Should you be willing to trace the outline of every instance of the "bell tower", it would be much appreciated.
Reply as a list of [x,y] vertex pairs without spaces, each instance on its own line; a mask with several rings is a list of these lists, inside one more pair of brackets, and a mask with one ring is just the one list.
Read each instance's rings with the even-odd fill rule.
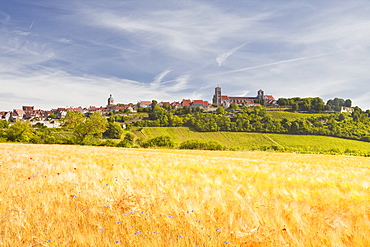
[[216,87],[215,89],[215,93],[213,97],[213,104],[217,105],[221,105],[221,87]]
[[114,105],[114,100],[112,96],[112,94],[110,94],[110,97],[108,99],[108,106]]
[[258,92],[257,99],[259,100],[263,100],[264,98],[264,91],[260,89]]

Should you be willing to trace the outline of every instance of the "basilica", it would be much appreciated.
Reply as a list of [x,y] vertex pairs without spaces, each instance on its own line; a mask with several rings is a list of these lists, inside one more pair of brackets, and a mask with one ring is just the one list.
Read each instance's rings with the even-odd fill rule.
[[214,94],[212,103],[215,105],[228,107],[231,103],[235,103],[239,105],[253,106],[262,102],[266,105],[272,105],[276,104],[276,102],[275,98],[271,95],[265,95],[263,90],[260,89],[257,93],[257,97],[241,97],[222,95],[221,91],[221,87],[216,87],[215,90],[215,94]]

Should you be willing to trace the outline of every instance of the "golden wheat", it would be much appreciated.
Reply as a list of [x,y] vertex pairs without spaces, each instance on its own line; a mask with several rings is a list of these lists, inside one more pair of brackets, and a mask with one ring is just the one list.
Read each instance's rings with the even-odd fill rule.
[[363,157],[306,155],[260,152],[222,152],[167,150],[150,150],[76,146],[0,144],[0,227],[0,245],[5,246],[370,246],[369,230],[370,226],[369,212],[370,161]]

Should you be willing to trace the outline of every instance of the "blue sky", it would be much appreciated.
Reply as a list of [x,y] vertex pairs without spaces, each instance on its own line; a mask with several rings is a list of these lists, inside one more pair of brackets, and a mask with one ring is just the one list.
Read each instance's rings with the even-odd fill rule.
[[281,0],[209,1],[174,0],[170,1],[136,0],[62,0],[3,0],[0,5],[0,110],[9,110],[32,104],[38,109],[50,109],[55,107],[105,105],[111,93],[117,103],[135,103],[140,100],[180,101],[184,98],[211,100],[215,86],[222,86],[223,94],[233,96],[255,96],[259,88],[276,97],[320,97],[326,100],[336,97],[353,100],[353,104],[365,109],[370,109],[370,17],[370,2],[354,0]]

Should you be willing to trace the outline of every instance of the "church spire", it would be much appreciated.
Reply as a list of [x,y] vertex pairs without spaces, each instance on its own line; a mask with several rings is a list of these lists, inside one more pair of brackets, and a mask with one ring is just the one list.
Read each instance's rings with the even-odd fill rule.
[[108,99],[108,106],[113,105],[114,104],[114,100],[111,93],[110,96]]

